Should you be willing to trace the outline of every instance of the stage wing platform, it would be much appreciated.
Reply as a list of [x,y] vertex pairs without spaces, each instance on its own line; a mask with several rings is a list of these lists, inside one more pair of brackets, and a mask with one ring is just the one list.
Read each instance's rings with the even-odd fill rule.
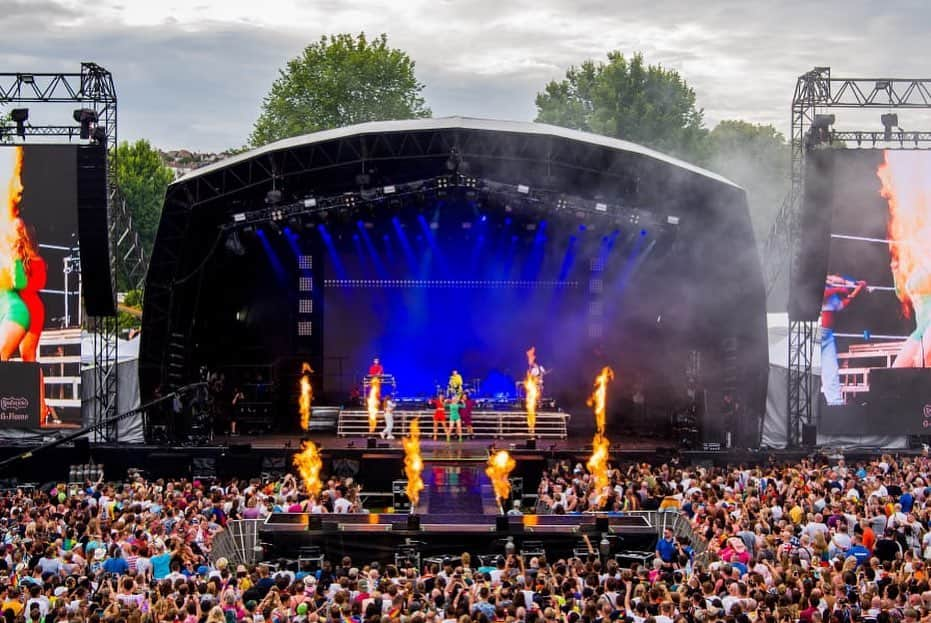
[[413,544],[421,556],[448,556],[468,551],[483,557],[503,553],[506,541],[512,541],[517,551],[526,557],[543,554],[549,557],[579,555],[585,552],[596,555],[600,541],[609,540],[612,553],[635,551],[652,552],[659,532],[666,526],[675,527],[676,513],[627,515],[533,515],[515,516],[462,514],[410,515],[401,513],[340,515],[297,513],[275,513],[256,525],[255,541],[262,544],[260,551],[265,560],[278,561],[283,559],[300,561],[303,554],[316,551],[328,558],[345,555],[388,560],[400,550]]
[[[475,411],[472,415],[472,421],[475,437],[492,438],[525,438],[530,436],[525,413],[518,411],[499,411]],[[535,436],[540,438],[567,439],[567,424],[570,414],[556,411],[544,411],[536,414]],[[337,432],[339,437],[362,436],[369,434],[369,415],[367,411],[359,410],[342,410],[339,417]],[[431,433],[433,412],[429,410],[409,411],[394,411],[394,436],[408,435],[411,420],[420,419],[421,433],[425,438]],[[384,424],[383,417],[379,415],[376,432],[381,431]]]

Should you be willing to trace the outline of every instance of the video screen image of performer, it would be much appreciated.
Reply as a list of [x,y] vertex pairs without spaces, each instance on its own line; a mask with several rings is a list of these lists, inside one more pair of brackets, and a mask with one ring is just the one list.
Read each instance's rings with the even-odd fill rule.
[[[36,362],[38,357],[38,346],[46,321],[45,307],[40,294],[47,281],[47,265],[40,253],[34,229],[25,222],[22,210],[22,206],[25,189],[23,182],[24,162],[24,151],[22,146],[15,146],[13,150],[13,166],[7,188],[7,205],[0,218],[0,361],[8,361],[17,356],[24,362]],[[46,405],[42,373],[40,369],[40,426],[58,421],[56,412]]]
[[384,369],[381,363],[379,358],[374,358],[372,363],[369,368],[368,373],[369,377],[381,377],[384,373]]
[[917,397],[922,391],[916,381],[907,387],[895,385],[906,382],[877,370],[931,367],[931,153],[925,151],[867,150],[829,150],[815,154],[808,164],[813,168],[807,176],[806,201],[812,201],[811,209],[823,210],[830,205],[830,241],[821,316],[822,350],[822,392],[829,406],[845,405],[876,408],[881,395],[889,407],[906,395]]
[[835,318],[838,313],[847,308],[850,304],[863,290],[867,285],[865,281],[853,282],[838,275],[827,275],[820,318],[821,326],[821,351],[822,391],[828,405],[835,406],[844,405],[844,400],[840,380],[836,341],[834,335]]

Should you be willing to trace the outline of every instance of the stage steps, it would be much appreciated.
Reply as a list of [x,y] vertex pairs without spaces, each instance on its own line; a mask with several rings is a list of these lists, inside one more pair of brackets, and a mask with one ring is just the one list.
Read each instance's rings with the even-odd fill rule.
[[[529,436],[525,413],[517,411],[474,411],[472,417],[475,436],[483,438],[525,438]],[[566,439],[569,413],[550,411],[544,411],[537,414],[535,436],[539,438]],[[365,436],[369,434],[369,414],[363,410],[343,410],[339,416],[337,431],[339,437]],[[405,411],[394,412],[394,437],[400,437],[407,434],[410,421],[419,417],[422,439],[428,439],[432,434],[432,422],[433,410]],[[379,414],[376,434],[382,430],[384,423],[383,416]]]

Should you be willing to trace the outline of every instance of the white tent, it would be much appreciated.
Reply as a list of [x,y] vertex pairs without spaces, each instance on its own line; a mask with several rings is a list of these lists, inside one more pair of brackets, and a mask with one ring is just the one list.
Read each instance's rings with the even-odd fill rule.
[[[762,438],[762,447],[785,448],[787,439],[789,326],[788,313],[774,313],[767,316],[769,344],[769,373],[766,414],[763,425]],[[902,436],[823,435],[819,433],[817,441],[819,445],[838,447],[874,447],[896,449],[907,447],[907,438]],[[812,362],[813,416],[817,423],[820,401],[820,346],[816,343],[813,351]]]

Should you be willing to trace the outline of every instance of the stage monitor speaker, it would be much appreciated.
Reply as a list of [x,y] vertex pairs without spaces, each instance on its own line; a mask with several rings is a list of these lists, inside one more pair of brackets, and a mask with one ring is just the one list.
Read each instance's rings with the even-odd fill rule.
[[812,424],[802,424],[802,445],[806,447],[813,447],[817,445],[817,426]]
[[407,530],[412,531],[420,531],[421,527],[420,515],[410,514],[407,518]]
[[496,515],[495,527],[497,532],[509,532],[509,524],[508,517],[504,515]]
[[528,438],[525,445],[526,449],[531,450],[535,450],[537,447],[537,442],[536,438]]
[[241,443],[237,444],[230,444],[229,449],[230,453],[234,455],[244,455],[249,454],[252,450],[251,444],[247,443]]
[[791,276],[788,311],[790,320],[801,321],[814,321],[819,320],[828,266],[831,237],[835,153],[831,150],[819,150],[808,153],[805,175],[805,185],[799,215],[798,234],[790,250]]
[[322,517],[318,514],[311,514],[308,518],[308,531],[322,531],[323,526]]
[[111,263],[108,208],[107,156],[105,146],[88,145],[77,148],[77,190],[78,228],[81,259],[81,285],[85,308],[88,315],[94,317],[108,317],[116,315],[116,307],[113,268]]
[[596,518],[595,526],[597,531],[601,533],[605,533],[609,532],[610,528],[609,518],[600,516]]
[[374,437],[368,437],[367,440],[367,446],[366,444],[367,449],[376,449],[377,447],[377,439]]

